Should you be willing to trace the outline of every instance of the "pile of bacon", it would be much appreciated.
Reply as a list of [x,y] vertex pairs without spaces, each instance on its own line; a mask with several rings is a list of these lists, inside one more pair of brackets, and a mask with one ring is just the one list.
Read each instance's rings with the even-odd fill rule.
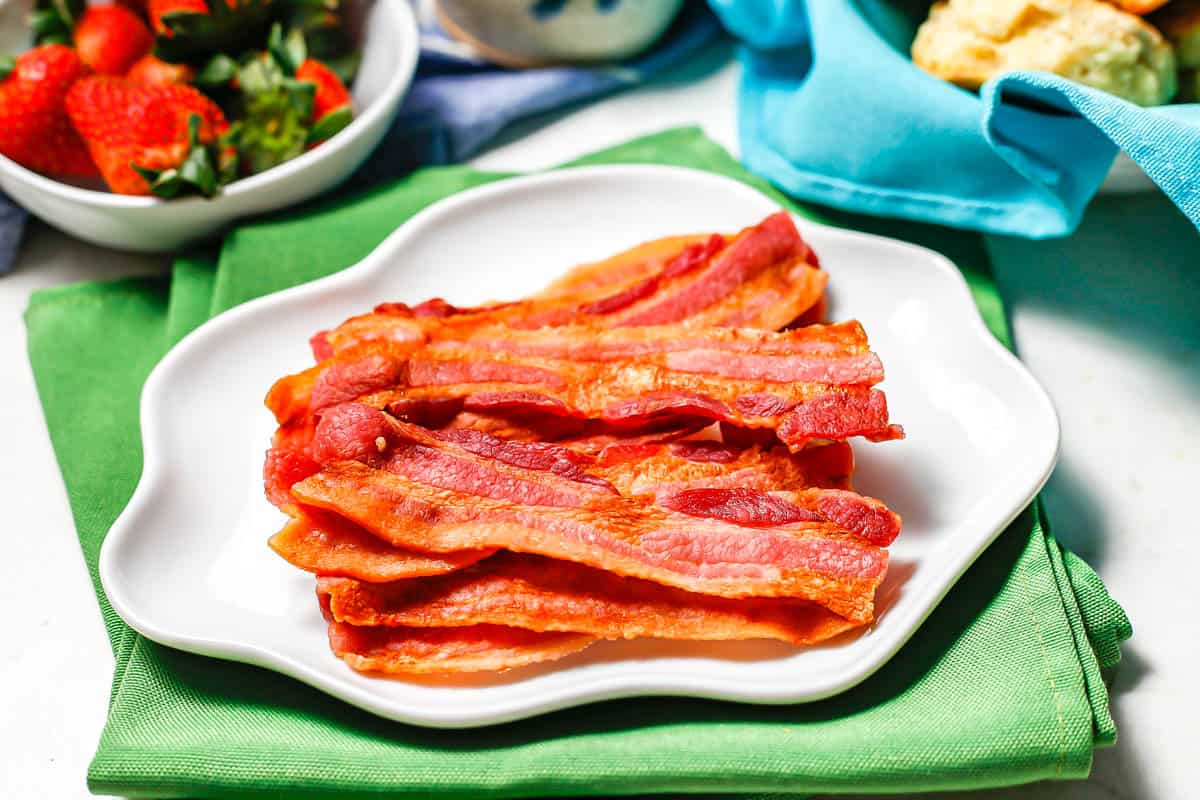
[[284,560],[314,574],[332,650],[356,670],[402,674],[499,670],[562,657],[601,639],[644,637],[692,640],[777,639],[797,645],[813,644],[872,622],[874,598],[901,520],[881,502],[852,492],[850,436],[882,441],[903,435],[888,419],[881,365],[858,322],[823,325],[825,273],[785,212],[734,235],[677,237],[650,242],[599,263],[578,267],[540,294],[521,301],[460,309],[436,299],[412,307],[390,302],[311,339],[316,366],[277,381],[265,401],[280,424],[264,467],[267,495],[292,518],[269,544]]

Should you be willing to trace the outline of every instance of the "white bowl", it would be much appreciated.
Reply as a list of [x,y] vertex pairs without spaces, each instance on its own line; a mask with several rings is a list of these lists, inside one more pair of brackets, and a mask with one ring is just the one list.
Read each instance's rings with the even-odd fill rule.
[[[382,140],[412,79],[419,50],[417,30],[410,6],[403,0],[362,0],[350,3],[350,31],[362,53],[362,63],[352,88],[356,116],[349,126],[318,147],[282,165],[226,186],[214,199],[194,197],[170,200],[122,195],[79,187],[42,176],[0,155],[0,189],[43,221],[73,236],[103,246],[132,251],[170,251],[213,234],[238,218],[283,208],[333,188],[355,171]],[[12,39],[11,27],[0,38]],[[4,15],[11,22],[13,14]]]

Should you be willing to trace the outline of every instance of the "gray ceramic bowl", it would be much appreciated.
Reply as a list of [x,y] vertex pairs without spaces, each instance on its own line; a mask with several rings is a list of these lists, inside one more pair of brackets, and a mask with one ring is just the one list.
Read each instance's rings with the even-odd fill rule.
[[683,0],[436,0],[440,22],[451,34],[475,47],[482,55],[498,63],[518,67],[524,67],[558,63],[611,61],[629,57],[649,47],[668,27],[680,10]]

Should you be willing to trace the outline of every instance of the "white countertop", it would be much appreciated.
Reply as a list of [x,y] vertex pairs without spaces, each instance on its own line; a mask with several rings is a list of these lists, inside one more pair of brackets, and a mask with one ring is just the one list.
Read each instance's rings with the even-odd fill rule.
[[[1062,459],[1045,495],[1057,536],[1091,562],[1129,613],[1136,631],[1115,680],[1113,707],[1122,738],[1115,748],[1099,752],[1089,781],[949,796],[967,798],[1179,798],[1193,796],[1200,734],[1200,682],[1195,678],[1200,652],[1200,602],[1193,583],[1200,545],[1192,504],[1200,475],[1200,236],[1160,195],[1103,198],[1092,208],[1079,234],[1069,240],[1042,244],[996,238],[988,240],[1023,359],[1052,394],[1064,423]],[[31,291],[47,286],[164,270],[167,259],[109,252],[75,242],[39,223],[32,225],[15,274],[0,278],[0,422],[5,457],[0,462],[7,557],[0,560],[0,583],[9,613],[0,682],[0,797],[69,799],[88,797],[84,776],[106,714],[113,660],[80,552],[26,357],[22,315]],[[701,124],[709,135],[734,151],[736,70],[719,47],[707,58],[653,85],[527,125],[475,161],[480,167],[510,170],[538,169],[643,133],[683,124]]]

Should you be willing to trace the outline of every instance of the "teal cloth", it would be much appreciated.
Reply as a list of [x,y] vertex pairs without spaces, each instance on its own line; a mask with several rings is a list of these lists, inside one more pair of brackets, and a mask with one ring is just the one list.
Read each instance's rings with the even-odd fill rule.
[[1200,104],[1147,109],[1047,73],[1013,72],[992,80],[977,95],[927,74],[913,65],[907,52],[917,26],[927,13],[929,3],[893,0],[709,0],[725,25],[745,42],[739,118],[740,142],[746,166],[795,196],[853,211],[1035,238],[1064,236],[1077,228],[1086,205],[1096,193],[1120,149],[1136,162],[1196,225],[1200,225]]

